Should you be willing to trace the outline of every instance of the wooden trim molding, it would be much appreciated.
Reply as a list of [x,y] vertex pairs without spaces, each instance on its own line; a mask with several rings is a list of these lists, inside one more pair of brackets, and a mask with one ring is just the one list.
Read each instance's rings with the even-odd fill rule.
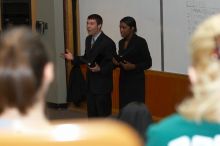
[[31,12],[32,26],[32,30],[35,31],[36,31],[36,26],[35,28],[36,24],[36,0],[31,0]]
[[78,56],[79,55],[81,51],[80,48],[81,48],[80,43],[80,30],[79,32],[80,28],[80,20],[79,15],[80,17],[79,10],[79,0],[76,0],[76,5],[77,7],[76,8],[77,22],[76,21],[77,27],[77,31],[78,29],[77,34],[77,36],[78,40],[77,38],[78,43],[77,41],[78,47],[77,45],[78,49],[77,47]]
[[[65,46],[65,50],[62,50],[65,52],[66,49],[70,51],[72,53],[74,53],[73,48],[74,44],[73,39],[73,27],[72,10],[72,0],[63,0],[64,14],[64,30]],[[72,66],[71,62],[67,61],[66,62],[66,68],[67,84],[69,80],[69,77]]]
[[0,0],[0,6],[1,4],[0,9],[1,7],[0,14],[0,29],[2,32],[2,0]]
[[66,49],[67,49],[73,53],[73,29],[72,25],[73,27],[72,11],[72,0],[65,0],[66,4],[65,2],[66,7],[65,14],[66,18],[65,16],[66,20],[65,18],[65,32],[66,38],[65,36],[66,40]]

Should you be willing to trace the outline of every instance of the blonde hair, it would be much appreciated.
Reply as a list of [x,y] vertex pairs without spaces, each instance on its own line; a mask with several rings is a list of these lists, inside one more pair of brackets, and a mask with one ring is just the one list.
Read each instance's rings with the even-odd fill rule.
[[220,122],[220,61],[218,57],[214,53],[216,49],[216,38],[220,36],[220,14],[212,16],[207,19],[199,25],[192,36],[190,44],[191,57],[192,61],[192,65],[195,70],[196,74],[196,82],[192,84],[192,89],[193,97],[184,101],[178,108],[178,112],[187,118],[192,120],[199,121],[204,120],[214,122]]

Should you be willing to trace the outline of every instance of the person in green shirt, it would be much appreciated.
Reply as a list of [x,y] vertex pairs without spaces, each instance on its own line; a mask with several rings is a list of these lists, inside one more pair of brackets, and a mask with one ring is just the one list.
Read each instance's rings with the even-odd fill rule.
[[206,145],[215,142],[217,136],[220,135],[220,57],[219,53],[220,39],[220,14],[211,17],[207,19],[199,25],[193,34],[190,42],[191,64],[189,68],[189,76],[191,83],[192,97],[188,98],[179,105],[177,109],[177,113],[167,118],[156,124],[151,125],[146,133],[147,143],[146,141],[146,146],[178,146],[182,145],[186,146],[199,145],[199,143],[206,143]]

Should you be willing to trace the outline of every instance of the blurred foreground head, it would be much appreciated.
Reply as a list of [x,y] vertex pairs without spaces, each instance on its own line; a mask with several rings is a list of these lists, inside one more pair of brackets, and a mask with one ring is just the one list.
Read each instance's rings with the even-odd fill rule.
[[192,84],[192,88],[193,98],[187,100],[180,105],[178,109],[179,112],[190,119],[193,119],[197,121],[205,120],[217,122],[220,122],[220,57],[219,53],[220,45],[220,14],[208,18],[198,26],[192,36],[190,44],[191,62],[191,66],[189,69],[189,76]]
[[147,140],[145,138],[145,134],[146,130],[149,126],[153,122],[151,114],[145,104],[141,102],[130,102],[130,103],[126,105],[126,106],[122,108],[120,112],[119,111],[118,119],[128,124],[134,128],[139,134],[143,140]]
[[53,79],[53,65],[50,63],[49,58],[44,45],[41,40],[38,34],[32,32],[29,28],[23,27],[14,27],[2,33],[0,37],[0,113],[9,108],[16,108],[22,114],[26,114],[29,108],[39,101],[45,93],[50,83]]

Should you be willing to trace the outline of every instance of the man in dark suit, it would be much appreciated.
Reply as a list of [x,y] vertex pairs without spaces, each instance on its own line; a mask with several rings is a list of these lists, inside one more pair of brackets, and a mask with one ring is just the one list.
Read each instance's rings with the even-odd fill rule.
[[86,63],[88,68],[87,71],[87,105],[88,117],[103,117],[107,116],[111,114],[111,109],[112,103],[111,99],[112,83],[112,75],[113,65],[112,60],[114,52],[115,54],[116,48],[115,43],[107,36],[101,31],[103,20],[102,22],[102,17],[97,14],[93,14],[87,17],[87,27],[88,35],[86,39],[85,46],[85,54],[82,56],[74,56],[67,50],[64,56],[67,60],[71,60],[74,65],[79,64]]

